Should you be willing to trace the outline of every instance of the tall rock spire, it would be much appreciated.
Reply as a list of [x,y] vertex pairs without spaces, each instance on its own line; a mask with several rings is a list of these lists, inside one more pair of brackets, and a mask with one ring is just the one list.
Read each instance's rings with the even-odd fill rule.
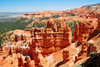
[[73,39],[73,42],[77,41],[79,32],[79,25],[80,24],[76,23],[75,28]]

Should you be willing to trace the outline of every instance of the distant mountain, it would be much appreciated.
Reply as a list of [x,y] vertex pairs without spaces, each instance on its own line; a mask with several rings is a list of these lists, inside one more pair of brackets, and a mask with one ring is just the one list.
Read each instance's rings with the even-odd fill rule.
[[23,15],[23,13],[10,12],[0,12],[0,19],[3,18],[16,18]]
[[96,10],[100,12],[100,3],[97,4],[89,5],[82,6],[82,8],[90,9],[88,10],[90,11],[95,11]]
[[35,13],[40,11],[32,11],[30,12],[0,12],[0,14],[18,14],[29,13]]

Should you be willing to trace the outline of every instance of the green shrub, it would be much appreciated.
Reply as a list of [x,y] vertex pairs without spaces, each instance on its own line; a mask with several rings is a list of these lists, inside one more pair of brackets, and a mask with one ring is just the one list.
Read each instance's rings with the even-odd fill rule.
[[13,61],[11,61],[11,64],[13,64]]
[[88,55],[90,56],[94,56],[98,53],[95,52],[92,52]]
[[59,15],[56,15],[52,16],[52,18],[57,18],[61,16]]
[[82,65],[77,65],[74,67],[82,67]]
[[72,36],[73,36],[75,28],[76,22],[80,23],[78,22],[80,21],[74,21],[69,23],[67,22],[66,21],[66,26],[68,24],[72,31]]
[[56,26],[58,26],[59,22],[56,22]]
[[39,20],[41,21],[45,19],[50,19],[50,17],[44,17]]
[[39,23],[35,22],[32,27],[34,27],[35,29],[35,27],[39,28],[47,26],[46,25],[46,23]]

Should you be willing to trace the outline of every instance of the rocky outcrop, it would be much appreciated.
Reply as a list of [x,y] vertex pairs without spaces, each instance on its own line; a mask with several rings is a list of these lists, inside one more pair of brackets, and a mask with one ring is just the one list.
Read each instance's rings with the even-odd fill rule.
[[25,67],[24,61],[21,55],[19,58],[18,56],[18,67]]
[[34,61],[31,60],[29,56],[28,56],[24,58],[26,59],[25,60],[26,62],[25,67],[35,67],[35,65]]
[[69,52],[67,50],[63,50],[63,61],[66,62],[70,60],[69,57]]
[[79,23],[79,27],[78,29],[78,24],[76,24],[73,38],[73,42],[78,41],[78,44],[81,44],[87,41],[89,37],[89,35],[95,31],[95,27],[93,26],[93,22],[92,21],[90,22],[90,21],[85,23],[81,22]]
[[100,33],[100,14],[98,17],[98,24],[97,29]]
[[94,45],[94,41],[92,40],[90,40],[86,43],[88,43],[88,54],[87,52],[88,56],[91,52],[97,52],[97,49]]
[[12,53],[23,53],[21,54],[28,56],[26,55],[30,55],[29,51],[29,47],[28,46],[24,47],[26,46],[21,46],[15,45],[12,43],[9,42],[7,43],[6,44],[2,49],[2,55],[5,59],[7,56],[14,54]]
[[20,33],[16,33],[15,36],[15,41],[21,41],[22,39],[22,35]]
[[78,40],[79,30],[79,25],[80,24],[76,23],[75,28],[73,39],[73,43],[74,42]]

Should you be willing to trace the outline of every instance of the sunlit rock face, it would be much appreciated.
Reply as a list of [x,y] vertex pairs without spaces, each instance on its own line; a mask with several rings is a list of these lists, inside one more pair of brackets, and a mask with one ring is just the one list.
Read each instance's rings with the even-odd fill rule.
[[67,50],[63,50],[62,54],[63,52],[63,61],[65,62],[69,61],[69,52]]
[[[78,41],[78,44],[82,44],[82,43],[87,41],[91,36],[92,38],[92,35],[94,35],[93,31],[94,33],[97,28],[97,24],[95,25],[94,23],[98,23],[94,21],[86,21],[88,22],[83,23],[85,22],[80,22],[78,26],[78,23],[76,23],[75,29],[73,37],[73,42]],[[92,34],[90,37],[91,32]]]
[[15,36],[15,41],[21,41],[22,39],[22,34],[18,33],[16,33]]
[[100,14],[98,17],[98,25],[97,29],[100,33]]
[[76,23],[75,28],[73,39],[73,43],[74,42],[78,40],[79,30],[79,25],[80,24]]
[[[41,54],[45,57],[46,54],[47,56],[54,52],[58,51],[70,45],[71,43],[72,34],[71,36],[71,30],[68,26],[68,25],[64,27],[62,26],[63,27],[59,27],[59,31],[57,33],[57,28],[54,22],[53,24],[51,21],[48,21],[46,29],[42,29],[41,27],[41,30],[37,32],[35,32],[35,37],[33,38],[32,39],[29,43],[30,50],[30,54],[33,60],[34,58],[35,60],[35,62],[38,66],[39,64],[39,60],[35,58],[38,58],[38,53],[35,52],[41,52]],[[60,29],[61,28],[63,29]]]
[[22,54],[27,56],[27,55],[31,54],[29,52],[29,47],[28,46],[24,47],[26,46],[22,46],[14,45],[13,43],[7,42],[9,43],[6,43],[4,47],[2,49],[2,56],[5,57],[6,57],[14,53],[22,53]]

